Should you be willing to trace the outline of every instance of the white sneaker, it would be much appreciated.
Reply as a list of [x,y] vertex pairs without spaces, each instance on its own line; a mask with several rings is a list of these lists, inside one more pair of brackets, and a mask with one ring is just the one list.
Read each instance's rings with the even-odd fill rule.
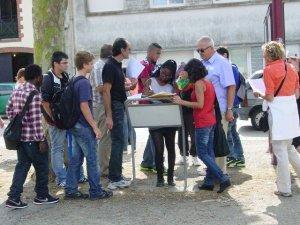
[[129,187],[131,183],[130,181],[127,181],[123,179],[117,182],[110,182],[108,186],[108,189],[113,190],[117,189],[118,188],[122,189],[125,188]]
[[191,165],[194,166],[200,166],[201,164],[201,163],[198,157],[196,155],[195,157],[191,156],[190,157]]
[[184,164],[184,160],[183,156],[179,156],[179,157],[175,164],[178,165],[183,165]]

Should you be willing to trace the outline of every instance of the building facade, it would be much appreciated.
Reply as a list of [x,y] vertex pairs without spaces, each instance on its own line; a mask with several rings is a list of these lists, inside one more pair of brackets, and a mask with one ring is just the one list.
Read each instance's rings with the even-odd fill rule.
[[32,0],[0,0],[0,82],[13,82],[17,72],[19,68],[21,68],[33,62],[33,36],[32,13]]
[[[242,73],[248,76],[255,71],[263,68],[263,62],[261,50],[261,46],[264,42],[264,21],[270,0],[109,0],[78,0],[69,2],[68,17],[66,24],[67,35],[74,37],[67,44],[67,49],[73,52],[84,49],[99,55],[100,46],[105,43],[112,43],[116,37],[124,37],[132,43],[134,56],[139,59],[145,58],[146,49],[150,42],[158,42],[164,49],[161,61],[168,59],[174,59],[179,63],[194,57],[199,57],[195,50],[196,41],[203,35],[211,36],[217,45],[227,46],[231,52],[231,60],[238,65]],[[286,43],[287,49],[296,52],[300,52],[300,0],[285,0],[285,15]]]

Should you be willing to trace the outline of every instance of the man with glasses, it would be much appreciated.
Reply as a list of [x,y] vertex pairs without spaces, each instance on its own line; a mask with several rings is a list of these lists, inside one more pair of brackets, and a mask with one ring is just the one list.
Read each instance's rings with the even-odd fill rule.
[[[235,93],[235,81],[234,76],[230,62],[226,59],[217,53],[214,47],[214,42],[211,38],[207,36],[203,36],[198,40],[197,45],[197,51],[200,55],[203,61],[202,61],[208,71],[207,79],[211,81],[215,89],[216,95],[220,108],[222,115],[222,123],[224,131],[228,131],[228,123],[234,119],[232,110],[234,101]],[[226,175],[226,157],[217,157],[216,161],[218,165]]]
[[119,188],[124,188],[130,186],[130,182],[125,180],[122,174],[122,168],[124,140],[124,135],[123,131],[125,107],[123,103],[127,100],[126,91],[129,91],[132,87],[136,85],[136,82],[129,87],[125,88],[125,76],[122,69],[122,62],[124,59],[128,59],[131,52],[131,46],[129,42],[123,38],[117,38],[113,44],[112,50],[113,56],[108,58],[103,68],[102,74],[103,84],[103,100],[105,108],[106,118],[106,127],[110,130],[111,140],[111,154],[109,164],[109,175],[108,177],[110,181],[108,188],[112,190]]
[[[48,129],[50,138],[51,148],[51,158],[52,168],[55,174],[58,187],[64,188],[66,184],[66,170],[64,166],[64,153],[66,141],[66,131],[58,128],[54,121],[51,108],[51,103],[53,102],[53,98],[54,94],[61,90],[61,89],[65,87],[69,80],[69,75],[67,74],[68,66],[69,66],[68,57],[64,52],[57,51],[52,54],[51,61],[51,69],[44,75],[43,79],[43,83],[41,89],[42,94],[42,98],[43,114],[45,119],[48,124]],[[79,180],[81,182],[86,182],[86,179],[83,174],[83,170],[82,168]]]

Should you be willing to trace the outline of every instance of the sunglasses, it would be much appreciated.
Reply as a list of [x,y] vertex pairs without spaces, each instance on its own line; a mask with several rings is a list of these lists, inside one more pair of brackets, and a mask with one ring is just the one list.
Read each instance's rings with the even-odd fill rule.
[[196,50],[200,55],[200,52],[203,53],[209,48],[212,46],[209,46],[203,49],[198,49]]

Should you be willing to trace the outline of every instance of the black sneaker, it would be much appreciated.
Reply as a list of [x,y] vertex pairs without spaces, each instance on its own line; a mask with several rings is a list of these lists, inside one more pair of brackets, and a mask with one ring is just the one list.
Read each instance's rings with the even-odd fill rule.
[[100,192],[102,193],[94,197],[90,197],[90,200],[92,200],[105,199],[109,198],[113,196],[113,192],[111,191],[102,190],[104,191]]
[[214,185],[209,185],[203,184],[198,186],[199,190],[203,190],[212,191],[214,190]]
[[65,194],[65,199],[74,199],[72,200],[79,199],[85,199],[89,198],[89,195],[87,194],[85,194],[79,191],[75,192],[77,193],[66,194],[68,193]]
[[6,202],[6,207],[14,209],[22,209],[28,207],[28,204],[23,202],[19,199],[17,200],[9,198],[8,198]]
[[229,179],[227,181],[220,183],[220,188],[217,192],[217,193],[221,193],[225,191],[230,185],[231,187],[231,183]]
[[33,203],[37,205],[50,204],[54,204],[59,202],[59,198],[56,198],[48,194],[46,197],[35,197]]

